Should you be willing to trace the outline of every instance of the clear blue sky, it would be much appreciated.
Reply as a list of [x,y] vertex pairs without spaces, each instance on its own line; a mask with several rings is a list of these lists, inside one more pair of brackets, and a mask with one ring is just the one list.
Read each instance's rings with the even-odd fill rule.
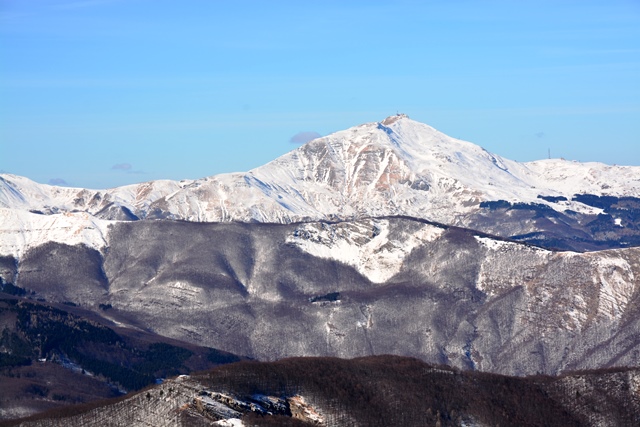
[[479,144],[490,151],[521,162],[545,158],[550,147],[552,157],[640,166],[640,0],[470,1],[234,1],[94,0],[0,0],[0,171],[26,176],[39,182],[102,188],[162,178],[172,179],[195,178],[257,167],[296,147],[292,137],[302,131],[324,135],[401,111],[450,135]]

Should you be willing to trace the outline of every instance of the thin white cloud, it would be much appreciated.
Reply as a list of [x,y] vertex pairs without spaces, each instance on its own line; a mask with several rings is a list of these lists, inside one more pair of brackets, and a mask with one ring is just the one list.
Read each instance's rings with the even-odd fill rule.
[[114,170],[130,171],[132,169],[132,165],[129,163],[119,163],[121,164],[117,164],[113,165],[111,169]]
[[552,48],[547,48],[542,51],[542,53],[550,55],[563,56],[571,55],[574,56],[597,55],[613,55],[636,54],[640,53],[640,49],[626,49],[622,48],[600,49],[587,49],[565,48],[554,47]]
[[66,9],[64,10],[73,9],[84,8],[89,7],[98,6],[111,3],[119,2],[122,0],[79,0],[75,1],[60,3],[52,6],[52,8],[57,9]]
[[147,173],[141,170],[134,170],[132,165],[129,163],[124,162],[126,163],[121,163],[113,165],[110,170],[114,170],[121,171],[127,174],[133,174],[138,175],[145,174]]
[[47,182],[51,185],[58,186],[67,186],[68,184],[64,179],[60,178],[52,178]]
[[297,133],[290,138],[289,142],[296,144],[303,144],[308,142],[314,139],[321,137],[322,135],[317,132],[313,131],[305,131]]

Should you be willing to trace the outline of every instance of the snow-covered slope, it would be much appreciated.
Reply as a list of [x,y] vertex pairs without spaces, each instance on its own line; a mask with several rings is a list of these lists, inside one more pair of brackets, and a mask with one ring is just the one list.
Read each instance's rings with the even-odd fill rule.
[[[313,219],[349,219],[362,216],[405,215],[464,226],[464,217],[476,209],[481,201],[506,200],[512,202],[551,204],[537,196],[563,196],[569,199],[575,194],[640,196],[640,167],[611,166],[595,163],[586,164],[561,160],[546,160],[529,163],[518,163],[490,153],[476,145],[449,137],[429,126],[400,115],[388,118],[379,123],[369,123],[317,139],[263,166],[242,174],[221,175],[198,181],[168,196],[159,199],[149,206],[171,217],[200,221],[231,221],[287,222]],[[599,213],[598,209],[568,200],[561,208],[581,212]]]
[[20,258],[26,250],[50,242],[64,243],[70,245],[84,245],[99,250],[107,245],[107,232],[110,221],[100,220],[85,212],[67,212],[50,215],[41,215],[28,212],[6,209],[0,209],[0,237],[0,255],[11,255]]
[[[553,159],[520,164],[493,154],[474,144],[449,137],[429,126],[412,120],[403,114],[377,122],[364,124],[314,140],[267,164],[245,173],[222,174],[192,181],[156,181],[105,190],[66,188],[38,184],[25,178],[6,174],[0,176],[0,207],[13,211],[11,216],[20,215],[14,211],[31,212],[49,215],[80,211],[105,220],[120,220],[168,218],[204,222],[228,221],[282,223],[311,220],[355,219],[365,217],[403,215],[462,226],[474,223],[470,218],[479,211],[481,202],[504,200],[509,202],[546,205],[557,211],[594,215],[602,212],[601,208],[587,205],[572,199],[575,194],[583,194],[640,197],[640,167],[613,166],[597,163],[582,163]],[[8,231],[5,220],[0,227],[0,244]],[[564,198],[554,201],[542,200],[539,196]],[[7,253],[3,242],[0,251]]]
[[130,185],[107,190],[94,190],[79,188],[62,187],[36,183],[27,178],[9,174],[0,174],[0,208],[23,210],[46,215],[72,211],[82,211],[99,216],[112,205],[125,208],[133,212],[145,212],[151,203],[162,197],[168,196],[193,182],[187,180],[178,182],[167,180],[153,181],[135,185]]

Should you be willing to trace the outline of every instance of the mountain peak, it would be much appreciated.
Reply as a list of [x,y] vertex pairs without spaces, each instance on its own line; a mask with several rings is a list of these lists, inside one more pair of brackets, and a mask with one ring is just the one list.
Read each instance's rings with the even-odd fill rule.
[[[188,182],[158,181],[100,191],[48,186],[34,183],[25,178],[2,174],[0,181],[0,238],[4,232],[20,237],[24,223],[37,230],[48,215],[86,212],[98,219],[107,221],[135,218],[158,219],[162,218],[209,222],[250,221],[281,223],[298,221],[402,215],[461,226],[470,226],[497,234],[502,230],[488,229],[482,219],[489,202],[544,205],[553,211],[597,216],[603,209],[574,200],[575,195],[640,197],[640,167],[609,166],[595,163],[587,164],[547,160],[527,163],[519,163],[489,152],[478,145],[450,137],[428,125],[411,119],[405,114],[396,114],[377,122],[370,122],[315,139],[268,163],[245,173],[223,174]],[[524,221],[506,232],[512,235],[530,233],[534,228]],[[612,221],[623,232],[624,217],[615,217]],[[10,211],[24,211],[24,216],[8,216]],[[9,251],[18,251],[22,244],[18,242]],[[33,232],[32,238],[38,240],[41,234]]]
[[388,126],[392,124],[401,119],[407,119],[410,117],[409,116],[403,113],[398,113],[398,114],[390,116],[384,119],[381,123],[382,124],[386,126]]

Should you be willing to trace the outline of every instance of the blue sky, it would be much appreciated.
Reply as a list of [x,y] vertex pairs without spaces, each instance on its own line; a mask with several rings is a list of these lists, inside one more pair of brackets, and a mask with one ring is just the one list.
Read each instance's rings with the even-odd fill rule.
[[91,0],[0,0],[0,171],[26,176],[38,182],[95,188],[104,188],[156,179],[198,178],[219,173],[250,170],[283,154],[299,145],[301,132],[323,135],[401,112],[451,135],[480,145],[490,151],[521,162],[545,158],[550,148],[552,157],[640,166],[640,0],[524,1],[239,1]]

